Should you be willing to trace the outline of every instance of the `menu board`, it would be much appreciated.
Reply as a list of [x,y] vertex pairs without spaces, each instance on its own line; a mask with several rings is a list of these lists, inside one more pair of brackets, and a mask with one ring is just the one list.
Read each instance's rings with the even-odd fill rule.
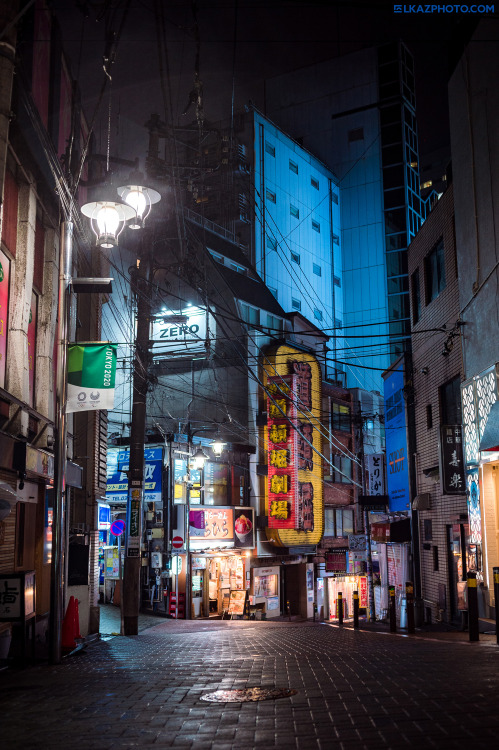
[[247,590],[231,590],[230,593],[228,613],[232,615],[244,615],[244,611],[247,593]]

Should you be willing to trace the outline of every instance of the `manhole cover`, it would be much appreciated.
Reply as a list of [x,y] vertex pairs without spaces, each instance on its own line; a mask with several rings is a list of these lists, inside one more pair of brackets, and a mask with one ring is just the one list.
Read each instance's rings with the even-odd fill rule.
[[267,700],[272,700],[289,697],[296,694],[298,690],[282,688],[272,688],[274,689],[253,687],[254,688],[227,690],[219,690],[205,695],[200,698],[203,700],[213,702],[245,702]]

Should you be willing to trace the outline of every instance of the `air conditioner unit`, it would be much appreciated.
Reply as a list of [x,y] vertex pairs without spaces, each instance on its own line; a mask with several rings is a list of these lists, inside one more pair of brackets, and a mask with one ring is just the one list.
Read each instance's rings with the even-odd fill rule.
[[424,493],[417,495],[414,499],[412,503],[412,508],[415,510],[429,510],[431,502],[431,493]]

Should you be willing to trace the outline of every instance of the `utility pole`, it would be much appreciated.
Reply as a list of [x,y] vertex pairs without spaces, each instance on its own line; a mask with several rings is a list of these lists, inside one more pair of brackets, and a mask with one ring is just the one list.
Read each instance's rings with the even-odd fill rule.
[[[366,540],[366,561],[367,573],[368,595],[368,606],[369,620],[373,622],[375,618],[374,597],[374,592],[372,566],[372,558],[370,532],[369,511],[364,509],[363,514],[363,521]],[[366,494],[365,461],[364,442],[364,435],[363,431],[364,425],[362,414],[362,406],[360,400],[358,403],[358,416],[359,442],[361,466],[362,475],[361,479],[363,496],[367,495]]]
[[[148,385],[150,325],[151,310],[150,305],[150,282],[151,262],[150,253],[142,252],[131,280],[137,297],[137,321],[133,375],[133,395],[128,478],[127,531],[122,595],[124,636],[138,635],[138,620],[141,597],[141,568],[142,546],[144,480],[144,451],[146,420],[146,405]],[[142,250],[145,243],[142,239]]]

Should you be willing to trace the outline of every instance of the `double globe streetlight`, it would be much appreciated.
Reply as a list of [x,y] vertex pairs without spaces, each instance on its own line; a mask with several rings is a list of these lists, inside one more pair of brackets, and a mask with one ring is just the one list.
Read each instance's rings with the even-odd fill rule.
[[82,213],[90,219],[91,228],[96,238],[96,245],[104,249],[112,248],[118,245],[118,238],[129,221],[128,228],[135,230],[143,228],[146,220],[150,213],[152,205],[159,202],[161,196],[158,192],[150,188],[137,184],[130,184],[116,188],[121,201],[100,200],[87,203],[81,209]]

